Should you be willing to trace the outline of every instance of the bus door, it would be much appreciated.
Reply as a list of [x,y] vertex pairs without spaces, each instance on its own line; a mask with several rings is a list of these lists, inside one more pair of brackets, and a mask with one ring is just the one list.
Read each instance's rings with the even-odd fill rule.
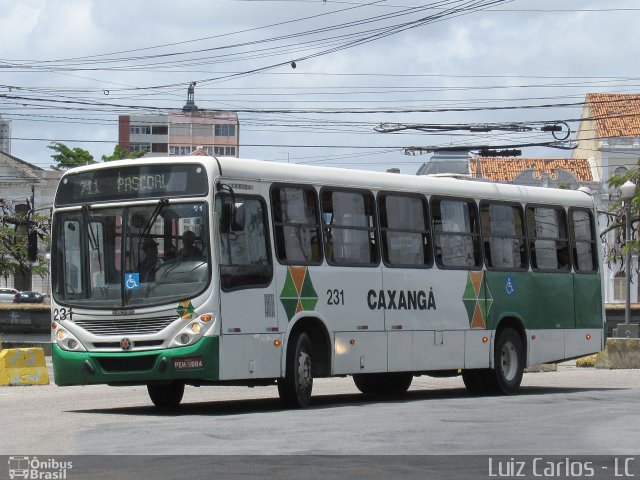
[[218,194],[215,206],[216,217],[218,221],[220,278],[221,331],[220,379],[278,377],[280,372],[281,348],[274,348],[274,340],[279,339],[277,314],[275,309],[276,286],[273,280],[273,264],[270,251],[267,206],[262,196]]
[[319,299],[317,309],[327,321],[331,330],[335,332],[333,374],[383,372],[387,370],[387,339],[384,330],[384,309],[372,300],[382,288],[377,241],[375,203],[372,193],[364,190],[355,190],[324,188],[321,192],[321,209],[325,259],[325,264],[317,269],[318,274],[313,280]]
[[[575,316],[575,328],[580,329],[592,329],[591,338],[595,339],[597,334],[603,330],[603,325],[601,280],[599,272],[597,236],[593,214],[590,210],[574,208],[569,210],[569,219],[570,237],[573,265]],[[590,340],[584,331],[576,331],[566,337],[565,346],[565,357],[574,357],[589,349],[590,345],[585,345]]]
[[528,364],[540,363],[565,358],[564,331],[575,327],[574,288],[574,276],[571,270],[571,264],[566,213],[563,207],[537,206],[528,206],[526,211],[529,242],[530,260],[532,271],[515,296],[522,300],[519,309],[525,317],[528,330],[535,330],[535,341],[529,344]]
[[[435,268],[426,197],[395,193],[380,193],[378,197],[383,263],[383,288],[378,292],[372,292],[369,303],[384,311],[385,329],[388,333],[388,367],[390,371],[436,370],[462,367],[464,358],[465,309],[462,300],[467,276],[462,264],[451,270]],[[464,247],[472,250],[473,243],[469,237],[436,235],[440,246],[437,262],[440,267],[461,262],[473,257],[457,252]],[[453,201],[452,216],[464,213],[466,204]],[[442,225],[442,215],[438,213],[438,225]],[[458,215],[458,220],[462,222],[464,215]]]

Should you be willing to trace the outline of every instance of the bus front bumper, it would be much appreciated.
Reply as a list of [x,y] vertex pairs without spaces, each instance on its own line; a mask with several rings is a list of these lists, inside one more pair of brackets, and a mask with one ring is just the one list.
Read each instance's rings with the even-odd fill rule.
[[55,383],[59,386],[97,384],[141,384],[182,380],[193,383],[215,381],[219,380],[219,337],[204,337],[193,345],[168,349],[127,352],[73,352],[62,349],[54,343],[52,349],[53,370]]

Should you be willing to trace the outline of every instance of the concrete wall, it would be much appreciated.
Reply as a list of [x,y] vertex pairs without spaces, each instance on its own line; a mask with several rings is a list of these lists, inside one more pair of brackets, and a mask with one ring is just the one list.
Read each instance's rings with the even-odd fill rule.
[[4,304],[0,306],[0,334],[14,334],[18,333],[29,334],[49,334],[51,330],[51,313],[49,305],[35,306],[26,306],[18,305]]

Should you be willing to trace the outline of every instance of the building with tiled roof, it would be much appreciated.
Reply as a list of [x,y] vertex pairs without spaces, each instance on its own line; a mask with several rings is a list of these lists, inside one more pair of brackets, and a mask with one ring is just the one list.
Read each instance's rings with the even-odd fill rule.
[[640,137],[640,95],[636,94],[613,94],[591,93],[586,95],[586,103],[589,107],[592,119],[595,123],[596,131],[599,137]]
[[546,186],[556,186],[564,183],[569,185],[589,183],[594,181],[592,169],[587,159],[570,159],[522,158],[487,157],[470,158],[470,172],[474,178],[482,177],[497,182],[505,182],[532,185],[540,185],[546,182]]
[[579,147],[573,151],[573,158],[590,158],[597,167],[596,179],[602,182],[605,189],[608,179],[612,176],[620,173],[636,165],[640,157],[640,94],[588,93],[586,97],[576,138]]
[[[608,181],[612,176],[623,173],[637,165],[640,159],[640,94],[596,93],[590,93],[586,96],[576,137],[579,147],[573,151],[573,159],[588,158],[594,167],[595,179],[602,184],[601,196],[596,197],[599,207],[607,209],[610,195],[616,192],[609,192]],[[625,278],[622,274],[625,268],[620,264],[605,262],[603,264],[603,275],[605,279],[605,303],[619,303],[625,301]],[[640,284],[636,273],[633,282],[637,285],[632,289],[630,301],[635,304],[640,298]],[[614,232],[610,232],[608,241],[613,241]],[[637,266],[635,254],[632,263]]]

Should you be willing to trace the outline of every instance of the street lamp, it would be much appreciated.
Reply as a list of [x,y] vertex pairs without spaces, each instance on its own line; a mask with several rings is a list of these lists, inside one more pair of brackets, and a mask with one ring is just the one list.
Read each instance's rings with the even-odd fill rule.
[[631,278],[631,250],[629,246],[631,238],[631,200],[635,197],[636,185],[628,179],[620,188],[621,197],[624,201],[625,217],[625,229],[626,259],[625,277],[626,283],[625,315],[624,324],[625,326],[630,324],[631,312],[630,304]]

